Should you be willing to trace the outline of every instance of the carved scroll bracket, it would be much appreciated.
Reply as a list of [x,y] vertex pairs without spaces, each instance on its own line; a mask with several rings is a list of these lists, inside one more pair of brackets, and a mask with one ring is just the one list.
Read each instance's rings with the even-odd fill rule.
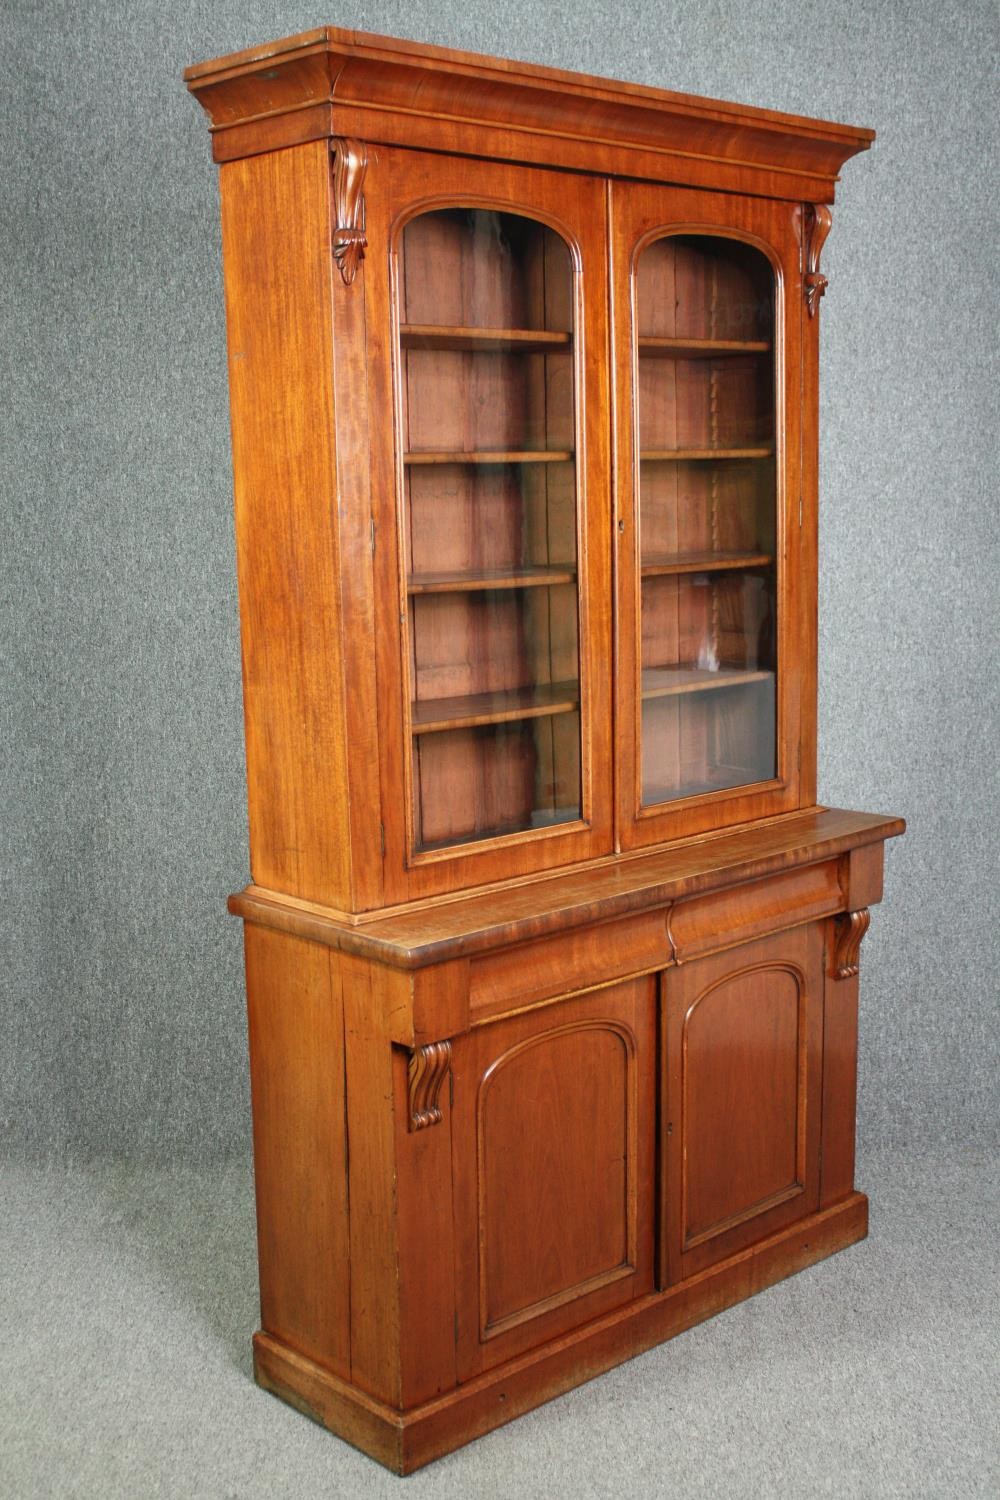
[[367,146],[353,138],[342,138],[331,141],[331,150],[334,226],[332,236],[332,251],[345,285],[351,286],[367,246],[363,189],[368,163]]
[[411,1051],[408,1068],[408,1129],[412,1132],[437,1124],[442,1120],[442,1112],[438,1103],[441,1087],[449,1072],[451,1056],[451,1042],[443,1041],[422,1046]]
[[859,971],[859,948],[871,921],[868,909],[862,909],[844,915],[838,918],[835,925],[836,938],[833,959],[833,978],[838,979],[846,979],[857,975]]
[[820,260],[823,246],[832,226],[832,216],[827,205],[805,205],[802,222],[805,259],[804,286],[807,305],[810,317],[815,317],[818,310],[819,299],[824,295],[829,281],[820,271]]

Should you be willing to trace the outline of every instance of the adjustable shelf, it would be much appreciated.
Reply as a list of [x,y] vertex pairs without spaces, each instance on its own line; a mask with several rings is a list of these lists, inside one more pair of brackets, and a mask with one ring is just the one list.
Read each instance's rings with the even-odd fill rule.
[[686,359],[710,358],[768,353],[773,346],[767,340],[737,340],[659,337],[638,338],[638,349],[641,357]]
[[643,462],[661,462],[746,459],[761,459],[773,456],[774,452],[773,444],[759,446],[723,448],[695,447],[676,449],[656,449],[642,450],[640,456]]
[[576,711],[579,705],[579,684],[573,681],[550,684],[542,684],[505,691],[431,700],[419,700],[411,705],[412,732],[415,736],[561,714]]
[[750,786],[768,778],[755,766],[719,764],[711,775],[699,780],[684,783],[683,787],[673,784],[648,784],[644,786],[643,797],[645,805],[650,806],[665,802],[672,802],[681,797],[686,798],[700,796],[745,785]]
[[641,675],[641,697],[645,700],[739,687],[755,683],[773,681],[775,674],[771,671],[723,667],[714,671],[690,666],[643,668]]
[[767,553],[715,552],[689,552],[667,556],[650,558],[641,562],[641,577],[673,576],[694,573],[711,573],[724,571],[753,569],[769,566],[774,562],[774,555]]
[[505,328],[485,328],[424,324],[403,324],[400,330],[400,345],[404,349],[484,352],[547,353],[569,348],[573,336],[567,332]]
[[404,455],[404,462],[407,466],[426,465],[465,464],[474,465],[534,464],[567,462],[573,458],[573,450],[515,450],[481,451],[450,450],[444,451],[409,452]]
[[410,595],[417,595],[517,589],[560,585],[575,582],[576,570],[570,567],[537,566],[520,569],[490,569],[475,573],[459,571],[413,574],[408,579],[407,590]]

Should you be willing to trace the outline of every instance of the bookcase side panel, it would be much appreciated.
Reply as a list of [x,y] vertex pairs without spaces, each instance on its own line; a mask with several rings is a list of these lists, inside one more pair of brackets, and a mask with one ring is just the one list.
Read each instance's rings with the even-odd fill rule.
[[247,923],[245,937],[262,1328],[344,1378],[350,1374],[350,1276],[343,1008],[329,948]]
[[220,174],[229,357],[238,579],[240,599],[251,861],[254,882],[267,888],[341,907],[350,907],[352,880],[334,425],[328,147],[318,142],[226,164]]

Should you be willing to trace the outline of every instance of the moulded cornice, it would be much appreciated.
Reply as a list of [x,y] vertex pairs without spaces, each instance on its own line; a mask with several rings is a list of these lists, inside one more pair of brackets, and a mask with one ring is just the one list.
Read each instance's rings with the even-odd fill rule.
[[328,136],[351,136],[367,142],[421,146],[546,165],[718,187],[813,202],[832,201],[834,183],[845,160],[872,144],[871,130],[331,27],[324,28],[192,66],[185,71],[185,80],[210,117],[215,159],[222,161]]

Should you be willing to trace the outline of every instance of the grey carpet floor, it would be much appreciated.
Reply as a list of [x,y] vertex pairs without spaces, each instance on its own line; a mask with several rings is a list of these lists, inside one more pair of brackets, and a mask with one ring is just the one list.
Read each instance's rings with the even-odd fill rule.
[[110,1167],[67,1170],[9,1167],[0,1178],[0,1495],[6,1500],[79,1496],[108,1500],[350,1497],[473,1497],[634,1497],[992,1496],[1000,1494],[997,1416],[998,1285],[996,1161],[983,1152],[913,1158],[885,1156],[865,1161],[858,1180],[873,1197],[870,1239],[548,1405],[402,1482],[252,1385],[248,1345],[257,1315],[251,1179],[246,1165],[201,1172]]

